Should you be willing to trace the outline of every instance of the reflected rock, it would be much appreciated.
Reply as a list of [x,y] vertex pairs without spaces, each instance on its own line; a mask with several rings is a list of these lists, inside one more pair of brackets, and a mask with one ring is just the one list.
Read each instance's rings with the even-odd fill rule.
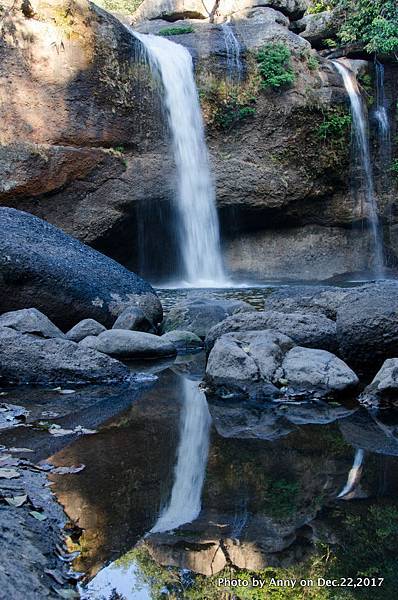
[[345,440],[354,447],[363,449],[378,454],[398,456],[398,428],[397,424],[388,424],[373,416],[364,410],[359,410],[348,418],[340,421],[339,426]]

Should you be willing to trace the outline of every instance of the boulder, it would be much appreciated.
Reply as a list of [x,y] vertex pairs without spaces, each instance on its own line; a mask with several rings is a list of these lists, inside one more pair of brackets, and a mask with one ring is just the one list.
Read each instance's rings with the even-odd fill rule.
[[204,19],[208,18],[213,6],[213,2],[209,0],[144,0],[133,14],[133,24],[145,21],[149,21],[157,19],[162,19],[169,22],[173,22],[182,19]]
[[271,311],[264,312],[254,312],[239,314],[231,316],[214,326],[208,333],[205,340],[206,351],[209,352],[213,346],[217,338],[226,333],[237,331],[250,331],[266,329],[270,329],[278,331],[288,336],[298,345],[329,350],[333,350],[337,349],[336,327],[335,323],[323,315],[319,315],[296,313],[286,313]]
[[302,286],[286,286],[274,290],[265,298],[264,305],[265,310],[276,311],[286,313],[298,312],[299,313],[309,313],[325,315],[332,320],[336,320],[338,309],[345,299],[351,293],[351,288],[343,288],[328,286],[318,286],[304,285]]
[[203,342],[197,335],[193,333],[188,331],[177,330],[175,331],[171,331],[167,333],[162,336],[162,340],[172,343],[175,347],[178,353],[186,353],[192,350],[203,348]]
[[91,348],[99,352],[112,356],[116,356],[122,359],[130,359],[153,358],[176,355],[176,350],[174,344],[165,340],[158,336],[149,333],[117,329],[113,329],[102,333],[98,337],[90,336],[86,338],[79,343],[80,347],[85,348]]
[[324,40],[334,38],[338,33],[340,22],[335,12],[331,11],[325,11],[315,14],[309,14],[304,16],[293,24],[293,30],[306,40],[310,42],[312,46],[318,49],[323,47]]
[[377,408],[396,407],[398,406],[398,358],[392,358],[386,360],[379,371],[376,375],[371,383],[366,388],[360,396],[359,401],[364,405]]
[[294,33],[288,29],[289,21],[282,13],[271,8],[249,8],[233,13],[231,20],[239,37],[245,47],[250,50],[255,50],[268,43],[282,43],[289,47],[292,53],[299,53],[305,50],[310,50],[311,46],[309,42]]
[[128,379],[129,371],[126,366],[119,362],[89,348],[84,348],[72,341],[59,338],[45,339],[29,334],[24,334],[7,327],[0,327],[0,382],[8,384],[74,384],[97,383],[116,383]]
[[75,342],[79,342],[86,337],[91,336],[97,336],[107,329],[102,325],[93,319],[84,319],[77,324],[71,329],[66,333],[66,338],[70,340]]
[[294,343],[289,337],[275,331],[265,330],[263,331],[248,331],[224,334],[217,339],[210,353],[206,369],[206,380],[212,389],[219,388],[222,396],[224,387],[229,391],[251,395],[251,389],[258,390],[261,395],[274,396],[278,395],[279,391],[273,383],[275,373],[282,363],[285,353],[293,347]]
[[222,15],[227,16],[238,11],[245,9],[259,7],[268,7],[279,11],[291,19],[298,19],[302,17],[310,4],[310,0],[220,0],[219,7],[217,12]]
[[338,309],[336,321],[339,346],[339,353],[345,361],[356,369],[372,374],[378,370],[385,359],[395,356],[398,343],[398,282],[381,282],[351,290]]
[[0,311],[6,311],[34,306],[42,311],[59,326],[68,328],[83,318],[92,318],[106,326],[111,326],[118,315],[129,305],[136,305],[142,308],[148,318],[155,322],[160,321],[162,316],[161,304],[155,292],[148,283],[122,266],[42,220],[27,213],[9,208],[0,208],[0,283],[3,291],[0,300]]
[[46,338],[64,338],[65,336],[62,331],[51,322],[45,315],[35,308],[30,308],[5,313],[0,316],[0,327],[8,327],[20,332],[21,333],[29,333]]
[[275,375],[280,380],[286,380],[286,385],[295,392],[315,390],[323,394],[336,393],[340,393],[355,388],[359,382],[358,378],[354,372],[340,359],[333,354],[324,350],[305,348],[297,346],[289,351],[286,355],[282,363],[281,367]]
[[189,331],[196,334],[199,338],[204,338],[212,327],[230,315],[243,312],[254,311],[254,307],[240,300],[230,300],[199,298],[195,298],[186,300],[172,307],[166,316],[162,324],[162,332],[167,333],[171,331],[178,330]]
[[143,310],[136,306],[129,306],[119,315],[112,327],[114,329],[124,329],[128,330],[137,331],[149,332],[154,333],[154,328],[152,323],[146,316]]

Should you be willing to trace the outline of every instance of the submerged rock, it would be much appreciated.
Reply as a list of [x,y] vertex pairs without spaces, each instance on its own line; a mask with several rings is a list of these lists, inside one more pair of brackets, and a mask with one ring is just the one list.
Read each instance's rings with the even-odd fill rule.
[[72,341],[78,342],[88,336],[97,336],[107,329],[102,325],[93,319],[84,319],[77,324],[71,329],[66,333],[66,338]]
[[234,315],[227,318],[223,321],[212,328],[208,333],[205,340],[206,348],[207,352],[209,352],[218,338],[225,333],[236,331],[252,331],[266,329],[270,329],[278,331],[288,336],[297,344],[304,346],[329,350],[333,350],[337,349],[336,327],[335,323],[323,315],[305,314],[293,312],[294,313],[286,313],[271,311],[264,312],[253,312]]
[[35,308],[29,308],[5,313],[0,316],[0,327],[8,327],[22,333],[31,333],[46,338],[64,338],[65,336],[62,331],[51,322],[45,315]]
[[162,324],[162,329],[163,333],[167,333],[171,331],[178,330],[188,331],[194,333],[200,338],[204,338],[212,327],[230,315],[243,312],[254,311],[254,307],[243,301],[237,300],[231,300],[198,298],[189,299],[174,306],[166,316]]
[[0,208],[0,283],[2,287],[2,294],[0,300],[0,311],[29,307],[33,305],[44,312],[59,326],[69,327],[81,319],[91,317],[106,326],[111,326],[115,318],[127,306],[132,304],[140,306],[148,317],[155,322],[161,321],[162,311],[160,302],[155,292],[147,282],[114,261],[67,235],[59,229],[30,214],[9,208]]
[[176,349],[174,345],[161,337],[149,333],[117,329],[102,332],[98,337],[90,336],[81,341],[79,346],[83,348],[90,348],[111,356],[116,356],[123,359],[155,358],[165,356],[172,356],[176,354]]
[[178,352],[185,353],[191,350],[196,350],[203,347],[203,342],[197,335],[193,333],[188,331],[177,330],[175,331],[171,331],[163,335],[162,338],[165,341],[172,343],[176,348]]
[[83,348],[74,342],[64,339],[45,339],[29,334],[23,334],[7,327],[0,327],[0,382],[8,384],[27,384],[104,383],[121,382],[127,379],[129,375],[129,371],[126,366],[119,362],[89,348]]
[[122,312],[116,320],[112,327],[114,329],[124,329],[128,330],[137,331],[149,332],[154,333],[154,328],[152,323],[146,316],[144,312],[141,308],[134,306],[129,306]]
[[303,391],[314,390],[327,394],[331,392],[338,393],[351,389],[358,385],[359,381],[355,373],[340,359],[333,354],[324,350],[305,348],[297,346],[289,351],[286,355],[283,361],[280,369],[276,374],[277,378],[286,380],[289,388],[293,388],[294,391]]
[[377,408],[396,407],[398,406],[398,358],[392,358],[386,360],[370,384],[359,397],[359,401],[365,405]]

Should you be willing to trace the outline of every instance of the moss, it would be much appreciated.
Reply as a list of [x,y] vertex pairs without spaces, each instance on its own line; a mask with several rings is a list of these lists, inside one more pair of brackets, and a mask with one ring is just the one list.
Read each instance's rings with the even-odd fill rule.
[[158,35],[163,36],[173,36],[187,34],[192,33],[194,32],[194,28],[190,25],[186,26],[184,26],[165,28],[161,29],[158,31]]

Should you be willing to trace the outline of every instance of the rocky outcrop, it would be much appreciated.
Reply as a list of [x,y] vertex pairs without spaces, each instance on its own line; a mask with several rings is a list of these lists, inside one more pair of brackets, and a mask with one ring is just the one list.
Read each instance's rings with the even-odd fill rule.
[[359,397],[359,401],[366,406],[377,408],[397,407],[398,403],[398,358],[392,358],[385,361],[371,383]]
[[34,308],[23,309],[2,314],[0,317],[0,327],[8,327],[22,333],[29,333],[46,338],[63,338],[65,337],[61,330],[57,327],[41,312]]
[[309,314],[295,313],[286,313],[271,311],[259,312],[258,311],[230,316],[215,326],[208,332],[205,340],[206,350],[209,353],[217,339],[226,333],[242,331],[256,331],[264,329],[270,329],[278,331],[289,337],[298,345],[329,350],[336,350],[337,346],[336,330],[336,326],[334,322],[322,315],[317,316]]
[[0,383],[5,384],[37,384],[41,385],[54,384],[119,383],[128,379],[129,371],[123,364],[100,353],[90,349],[81,347],[74,342],[59,338],[46,339],[30,334],[24,334],[7,327],[0,327]]
[[324,47],[324,41],[328,39],[333,39],[335,38],[341,24],[341,18],[333,11],[325,11],[319,13],[306,15],[302,18],[293,24],[293,30],[305,39],[311,43],[312,47],[319,49]]
[[105,325],[112,325],[119,313],[131,304],[140,306],[150,319],[157,323],[161,319],[162,311],[160,302],[150,285],[133,273],[128,271],[115,262],[79,242],[55,227],[29,214],[12,209],[0,208],[0,279],[2,290],[0,301],[0,311],[8,311],[14,309],[34,307],[42,311],[59,326],[67,328],[84,318],[93,318]]
[[104,331],[106,331],[105,327],[93,319],[84,319],[78,323],[66,333],[66,337],[70,340],[75,342],[79,342],[86,337],[90,336],[94,336],[98,335]]
[[114,329],[104,332],[96,336],[88,336],[79,343],[82,348],[90,348],[105,354],[122,359],[142,359],[175,356],[176,350],[174,344],[155,335],[139,331],[132,331],[121,329]]
[[162,324],[162,332],[167,333],[176,330],[189,331],[204,339],[211,328],[231,315],[250,311],[254,311],[254,307],[240,300],[220,300],[201,298],[193,298],[182,302],[173,306],[166,316]]

